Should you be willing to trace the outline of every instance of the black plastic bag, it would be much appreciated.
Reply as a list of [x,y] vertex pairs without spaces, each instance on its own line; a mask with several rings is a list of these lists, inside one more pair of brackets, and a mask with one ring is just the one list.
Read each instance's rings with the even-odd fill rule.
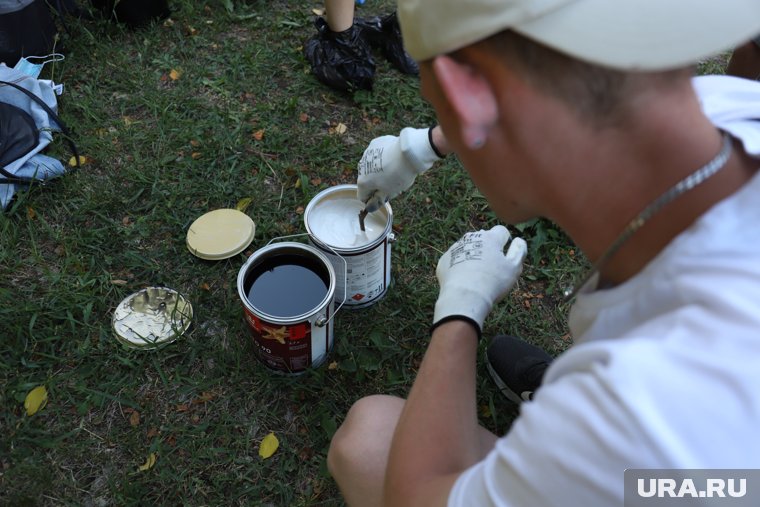
[[154,20],[162,20],[170,15],[170,11],[167,0],[91,0],[93,7],[102,13],[102,15],[117,22],[126,24],[131,27],[137,27],[148,23]]
[[359,28],[355,26],[344,32],[338,33],[332,32],[323,18],[317,18],[315,23],[318,33],[304,44],[304,54],[311,66],[312,71],[319,81],[334,89],[344,91],[353,91],[357,89],[371,90],[375,71],[375,63],[370,49]]
[[57,29],[48,6],[45,0],[0,0],[0,61],[12,68],[22,56],[40,56],[50,54],[53,50]]

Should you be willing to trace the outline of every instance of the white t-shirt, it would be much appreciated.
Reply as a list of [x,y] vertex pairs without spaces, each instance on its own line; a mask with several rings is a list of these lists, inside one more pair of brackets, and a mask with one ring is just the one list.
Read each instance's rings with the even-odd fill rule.
[[[760,172],[742,189],[713,207],[673,241],[635,277],[610,290],[582,291],[571,311],[569,324],[576,343],[553,362],[532,402],[524,403],[510,430],[484,460],[461,474],[450,495],[448,506],[623,506],[623,477],[626,468],[760,468]],[[760,156],[760,121],[750,122],[744,118],[760,118],[760,83],[722,76],[695,77],[694,84],[706,114],[714,123],[742,140],[748,152]]]

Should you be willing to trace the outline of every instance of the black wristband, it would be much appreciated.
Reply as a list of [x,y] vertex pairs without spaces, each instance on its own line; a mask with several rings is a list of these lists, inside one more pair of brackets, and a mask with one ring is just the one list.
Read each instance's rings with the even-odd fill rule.
[[458,320],[463,321],[469,324],[476,330],[478,341],[482,338],[482,332],[479,325],[471,318],[463,315],[450,315],[443,318],[433,324],[430,329],[430,333],[432,336],[433,331],[438,327],[443,324],[451,321]]
[[432,149],[438,157],[442,159],[445,158],[445,155],[441,153],[434,143],[432,137],[432,132],[434,127],[435,129],[435,126],[428,128],[428,137],[429,143]]

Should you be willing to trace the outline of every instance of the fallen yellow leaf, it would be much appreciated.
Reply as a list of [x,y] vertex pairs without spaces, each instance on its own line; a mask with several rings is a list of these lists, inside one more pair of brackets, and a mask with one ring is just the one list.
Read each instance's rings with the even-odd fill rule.
[[169,74],[170,79],[174,81],[178,80],[182,76],[182,72],[181,71],[176,69],[172,69]]
[[157,460],[157,455],[154,453],[150,453],[145,463],[139,467],[138,466],[138,471],[146,471],[152,468],[155,464]]
[[245,212],[252,202],[252,198],[248,197],[239,200],[236,205],[235,209],[242,212]]
[[318,16],[323,16],[325,12],[325,9],[321,8],[315,8],[311,10],[313,11],[311,12]]
[[335,132],[340,135],[341,135],[347,132],[347,127],[346,125],[342,123],[338,123],[338,124],[335,128]]
[[46,388],[43,386],[38,386],[30,391],[25,398],[24,405],[28,416],[32,416],[44,407],[47,403],[48,395]]
[[266,459],[272,456],[275,452],[279,446],[279,442],[277,438],[273,432],[271,432],[265,436],[262,441],[259,448],[259,454],[262,459]]
[[[72,167],[76,166],[77,164],[77,159],[75,156],[71,156],[69,160],[68,165]],[[79,160],[79,164],[80,166],[85,164],[87,160],[85,156],[79,155],[78,160]]]
[[262,140],[264,136],[264,131],[265,130],[261,129],[253,133],[253,138],[258,141]]

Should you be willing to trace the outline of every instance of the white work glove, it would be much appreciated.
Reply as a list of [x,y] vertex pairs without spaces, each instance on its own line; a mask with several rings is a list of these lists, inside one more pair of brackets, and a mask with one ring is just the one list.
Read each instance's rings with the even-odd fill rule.
[[468,233],[450,247],[438,262],[436,273],[440,287],[439,296],[435,306],[433,328],[449,320],[461,319],[469,321],[477,327],[479,337],[482,330],[483,322],[495,303],[501,299],[512,287],[521,273],[527,246],[524,239],[514,237],[505,255],[504,248],[510,238],[507,228],[499,224],[491,229]]
[[416,176],[426,171],[440,158],[431,145],[428,128],[420,129],[407,127],[403,129],[398,137],[389,135],[376,138],[369,144],[358,164],[357,198],[365,204],[365,209],[369,212],[376,211],[387,202],[412,186]]

